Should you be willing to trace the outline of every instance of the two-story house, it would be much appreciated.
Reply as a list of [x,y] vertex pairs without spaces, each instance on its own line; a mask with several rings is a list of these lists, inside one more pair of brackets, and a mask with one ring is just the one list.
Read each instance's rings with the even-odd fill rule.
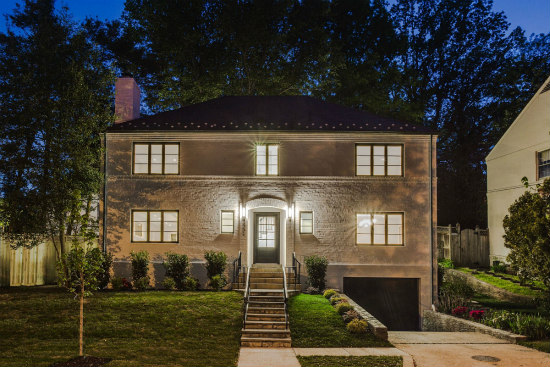
[[491,151],[486,158],[487,170],[487,184],[488,222],[490,238],[490,252],[491,262],[495,260],[505,262],[509,251],[504,245],[504,237],[503,219],[508,213],[509,208],[526,190],[520,179],[526,176],[532,188],[546,178],[550,177],[550,78],[548,78],[539,89],[517,117]]
[[[368,310],[391,327],[405,329],[418,328],[422,309],[430,309],[435,297],[436,270],[434,230],[436,223],[436,135],[427,129],[305,96],[273,96],[223,97],[146,117],[139,117],[139,89],[133,78],[120,78],[117,83],[116,109],[117,121],[105,134],[105,188],[102,208],[104,247],[115,254],[115,273],[128,275],[128,258],[132,250],[147,250],[155,263],[151,275],[157,283],[164,274],[160,264],[166,252],[185,253],[196,265],[201,263],[205,250],[224,251],[232,260],[242,251],[244,264],[266,263],[289,264],[294,252],[300,261],[312,254],[325,256],[329,261],[327,276],[328,286],[339,288],[362,303],[369,303]],[[194,265],[196,277],[201,267]]]

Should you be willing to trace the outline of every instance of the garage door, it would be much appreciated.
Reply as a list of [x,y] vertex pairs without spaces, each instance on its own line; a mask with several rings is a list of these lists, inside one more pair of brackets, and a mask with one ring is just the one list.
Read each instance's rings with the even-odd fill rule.
[[419,330],[419,279],[409,278],[389,278],[355,277],[344,277],[344,293],[350,297],[362,307],[374,316],[391,330]]

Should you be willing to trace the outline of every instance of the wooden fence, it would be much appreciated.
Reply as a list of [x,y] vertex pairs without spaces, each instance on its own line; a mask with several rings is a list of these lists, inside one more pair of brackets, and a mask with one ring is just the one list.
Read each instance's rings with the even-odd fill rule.
[[442,258],[451,259],[456,266],[475,267],[490,267],[489,248],[489,234],[487,229],[483,230],[476,227],[476,229],[461,229],[458,223],[455,227],[451,226],[437,226],[437,240],[439,253],[437,258]]
[[[20,247],[16,249],[12,249],[9,242],[4,239],[0,235],[0,286],[28,286],[50,284],[56,284],[56,253],[53,244],[49,241],[40,244],[31,248]],[[72,238],[67,236],[66,245],[66,250],[70,249]]]

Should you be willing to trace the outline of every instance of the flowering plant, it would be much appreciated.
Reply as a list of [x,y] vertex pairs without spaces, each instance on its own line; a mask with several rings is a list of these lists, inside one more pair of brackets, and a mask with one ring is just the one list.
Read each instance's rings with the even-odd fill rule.
[[458,306],[460,307],[457,307],[452,310],[452,314],[455,316],[459,317],[463,317],[464,315],[468,313],[468,311],[467,307],[463,306]]
[[122,278],[122,288],[127,290],[131,290],[132,289],[132,285],[126,278]]
[[471,318],[475,320],[480,320],[484,315],[484,311],[482,310],[471,310],[469,314],[470,318]]

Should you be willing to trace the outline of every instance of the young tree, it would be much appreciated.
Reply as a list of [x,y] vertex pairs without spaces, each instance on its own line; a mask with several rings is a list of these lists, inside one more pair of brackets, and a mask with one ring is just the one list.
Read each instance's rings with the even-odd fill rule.
[[73,246],[69,252],[62,255],[62,259],[58,263],[58,285],[65,287],[77,297],[79,297],[80,304],[79,323],[79,355],[83,357],[84,337],[84,298],[90,296],[92,292],[98,289],[105,272],[103,265],[105,261],[105,256],[98,247],[93,247],[93,233],[81,242],[75,238],[73,241]]
[[54,8],[54,0],[25,0],[10,16],[6,33],[0,33],[0,182],[0,220],[6,224],[5,233],[17,246],[33,246],[45,240],[52,240],[59,259],[63,259],[66,235],[79,235],[82,219],[90,226],[90,215],[102,181],[100,169],[101,150],[100,135],[112,119],[111,102],[113,75],[104,65],[103,56],[90,40],[85,32],[71,21],[66,8],[59,11]]
[[[539,280],[550,287],[550,179],[546,179],[542,184],[536,185],[536,190],[527,191],[510,206],[508,215],[504,218],[503,223],[505,232],[504,239],[504,245],[511,250],[507,258],[513,267],[517,270],[521,280]],[[524,177],[523,182],[528,189],[529,185]]]

